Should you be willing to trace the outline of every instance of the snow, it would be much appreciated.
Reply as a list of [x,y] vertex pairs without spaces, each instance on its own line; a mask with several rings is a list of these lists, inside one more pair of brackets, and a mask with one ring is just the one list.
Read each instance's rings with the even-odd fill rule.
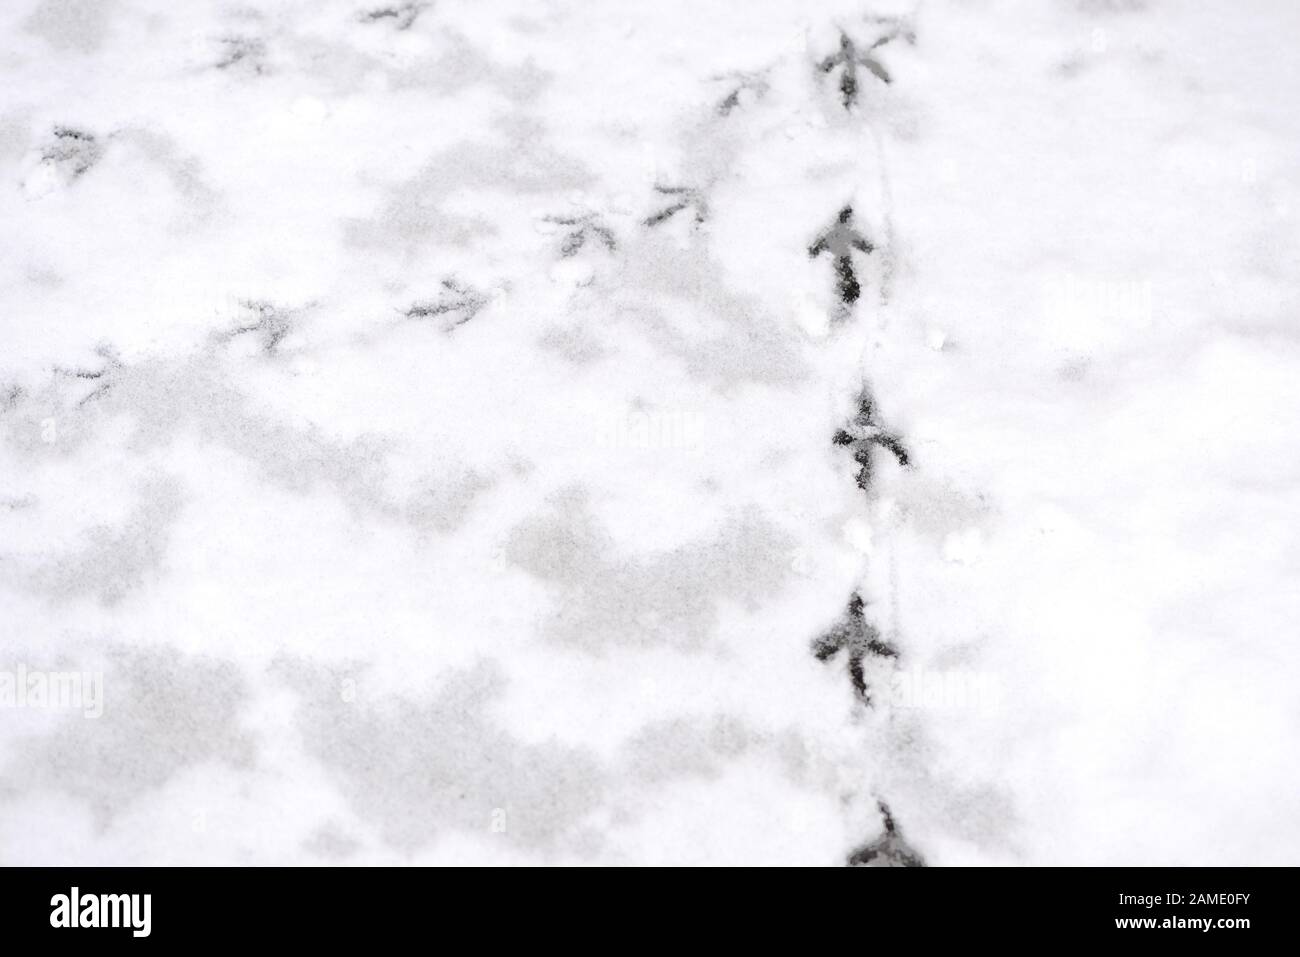
[[[104,672],[105,715],[0,708],[0,862],[11,864],[271,863],[842,864],[862,848],[897,845],[931,864],[1289,864],[1300,850],[1291,796],[1300,792],[1295,520],[1300,505],[1297,175],[1293,4],[1134,1],[525,3],[201,2],[26,0],[0,12],[0,669]],[[899,658],[865,661],[871,706],[856,697],[843,656],[820,663],[810,650],[855,594]],[[864,384],[911,463],[878,449],[865,493],[851,451],[830,440],[853,419]],[[848,250],[863,293],[850,307],[837,300],[834,256],[808,252],[846,205],[874,254]],[[849,34],[859,46],[906,27],[872,53],[892,82],[861,68],[853,106],[821,63]]]

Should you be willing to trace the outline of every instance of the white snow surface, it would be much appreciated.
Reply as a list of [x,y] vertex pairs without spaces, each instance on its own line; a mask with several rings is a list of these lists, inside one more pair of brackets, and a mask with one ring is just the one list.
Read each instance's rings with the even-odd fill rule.
[[[1300,860],[1300,548],[1300,177],[1296,4],[1099,0],[512,2],[13,0],[0,13],[0,864],[838,864],[882,834],[885,804],[910,848],[929,865],[1293,864]],[[839,658],[822,663],[809,650],[857,594],[893,657],[868,660],[866,705]],[[3,676],[18,670],[103,674],[103,716],[3,700]],[[852,419],[863,387],[910,453],[906,468],[878,449],[868,490],[833,435]],[[808,248],[846,205],[875,252],[854,255],[863,294],[849,309],[837,302],[832,262]],[[905,32],[876,50],[891,84],[862,70],[851,109],[820,64],[848,34],[864,47],[901,23]],[[681,196],[695,204],[649,226]]]

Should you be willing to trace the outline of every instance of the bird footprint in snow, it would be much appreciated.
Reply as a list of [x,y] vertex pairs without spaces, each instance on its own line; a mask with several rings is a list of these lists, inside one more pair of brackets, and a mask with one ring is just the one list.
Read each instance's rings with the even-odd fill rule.
[[869,491],[873,472],[872,453],[874,447],[879,446],[893,454],[901,466],[908,468],[911,464],[910,456],[900,437],[880,424],[870,391],[864,387],[860,395],[857,412],[847,427],[837,431],[831,439],[834,445],[852,449],[855,461],[859,466],[857,481],[858,487],[864,491]]
[[841,70],[839,88],[843,107],[848,110],[856,103],[859,93],[858,68],[863,67],[887,86],[892,83],[892,76],[873,52],[902,36],[908,43],[915,43],[915,34],[901,23],[896,23],[890,31],[873,42],[864,52],[847,33],[841,30],[839,49],[821,61],[818,65],[820,72],[829,74],[837,68]]
[[473,319],[488,304],[489,296],[477,289],[452,278],[446,278],[441,281],[442,290],[436,300],[417,302],[404,311],[407,318],[420,320],[442,317],[445,331],[449,332]]
[[865,673],[865,662],[868,656],[880,658],[898,658],[897,650],[881,638],[877,629],[865,619],[865,601],[854,592],[841,619],[812,643],[812,652],[819,661],[826,662],[845,652],[847,668],[856,696],[869,708],[872,704]]

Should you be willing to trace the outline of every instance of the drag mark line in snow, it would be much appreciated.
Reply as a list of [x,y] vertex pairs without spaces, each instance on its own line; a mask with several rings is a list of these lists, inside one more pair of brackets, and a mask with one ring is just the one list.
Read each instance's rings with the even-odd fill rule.
[[875,144],[880,174],[880,183],[882,211],[883,248],[881,258],[880,283],[880,300],[882,304],[888,304],[891,298],[892,290],[897,264],[897,249],[894,223],[892,190],[889,175],[884,140],[878,129],[872,127],[870,131]]

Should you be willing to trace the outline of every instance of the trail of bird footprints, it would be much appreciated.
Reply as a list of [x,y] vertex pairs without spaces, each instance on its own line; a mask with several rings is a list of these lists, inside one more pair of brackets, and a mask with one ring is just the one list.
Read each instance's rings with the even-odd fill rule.
[[[868,663],[895,661],[900,654],[867,619],[865,598],[855,590],[839,620],[811,643],[811,651],[818,661],[828,662],[842,657],[857,702],[864,708],[874,707],[868,680]],[[901,467],[911,468],[911,458],[900,436],[881,423],[871,391],[865,384],[858,397],[856,413],[847,425],[833,433],[832,445],[850,450],[858,467],[856,484],[865,494],[871,494],[876,450],[881,449],[893,456]],[[904,20],[874,20],[875,24],[888,26],[886,31],[863,49],[847,31],[841,30],[839,49],[817,64],[822,74],[840,70],[839,92],[843,108],[851,113],[860,96],[859,67],[864,68],[883,84],[892,84],[893,78],[876,52],[897,40],[915,45],[915,33]],[[876,246],[855,226],[853,206],[846,205],[807,249],[810,259],[829,254],[833,262],[839,306],[835,321],[849,321],[862,287],[854,268],[853,252],[871,255]],[[884,833],[850,853],[846,863],[850,866],[925,866],[922,857],[904,841],[888,804],[878,801]]]

